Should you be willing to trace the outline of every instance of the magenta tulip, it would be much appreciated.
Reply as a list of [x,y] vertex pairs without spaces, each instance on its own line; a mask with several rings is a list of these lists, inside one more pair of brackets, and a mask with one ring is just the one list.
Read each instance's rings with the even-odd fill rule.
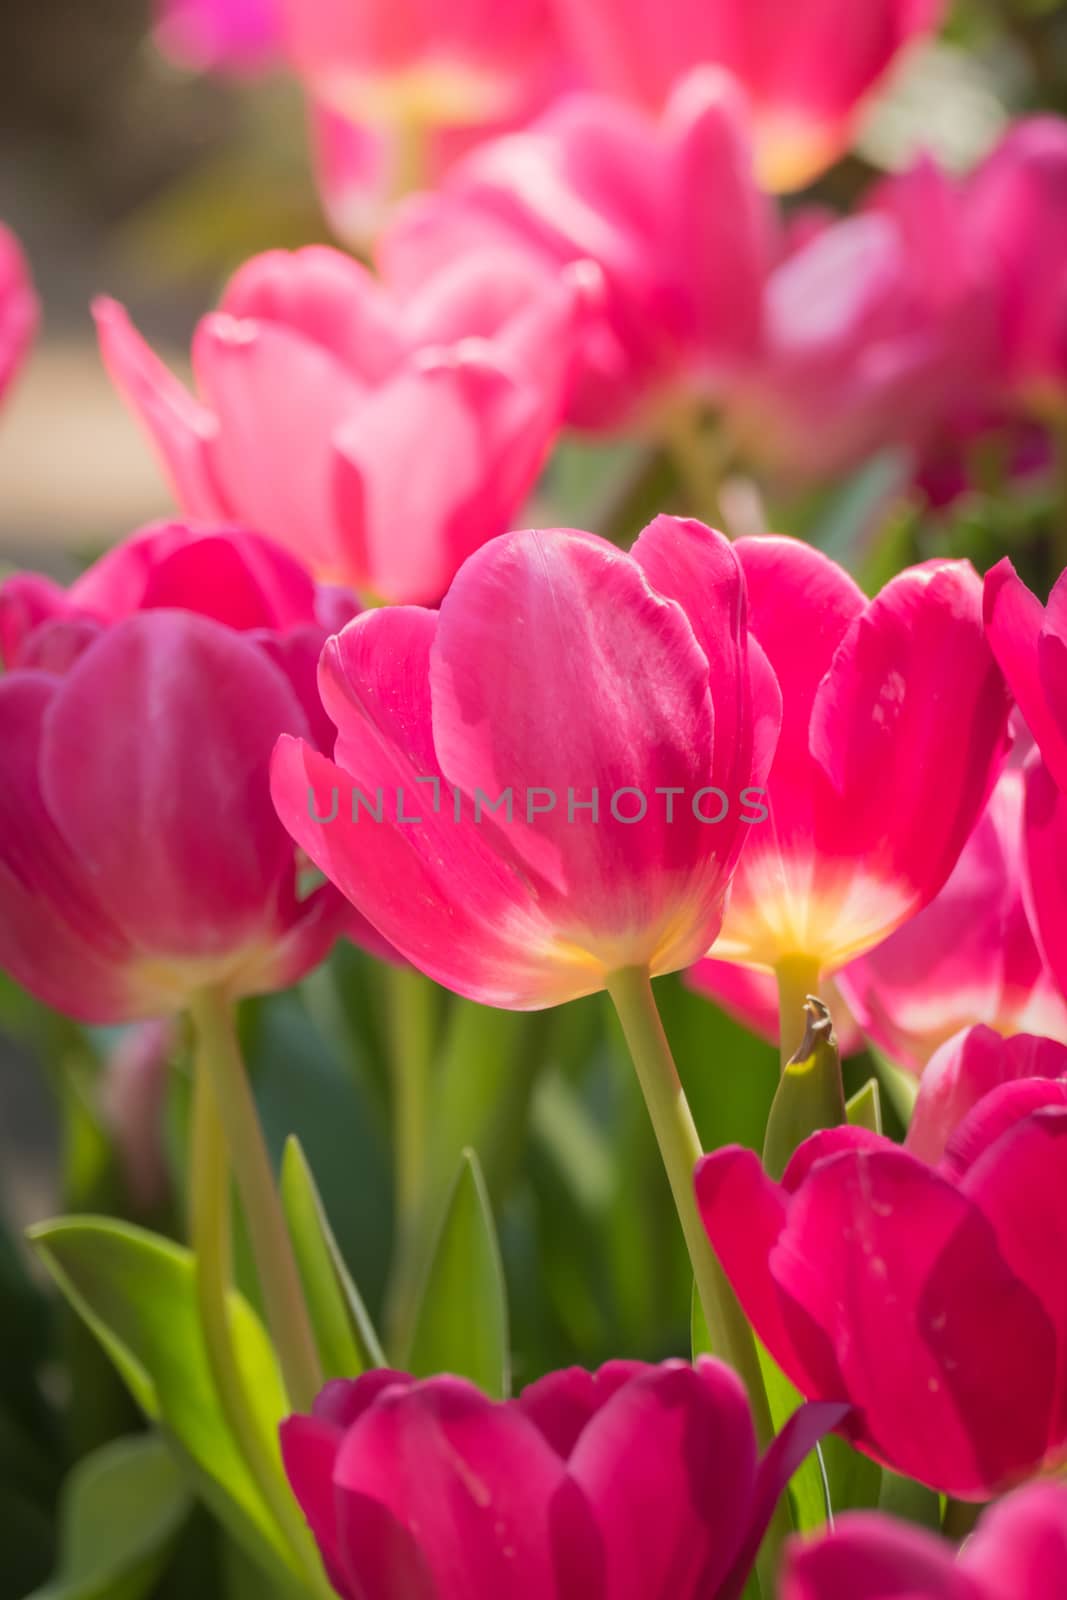
[[792,1381],[809,1398],[846,1399],[856,1408],[851,1430],[860,1448],[890,1468],[960,1498],[982,1501],[1067,1455],[1067,1402],[1059,1378],[1067,1350],[1067,1299],[1062,1264],[1067,1221],[1067,1082],[1027,1079],[1006,1083],[980,1101],[956,1129],[937,1168],[865,1129],[846,1128],[815,1135],[798,1148],[779,1185],[768,1179],[754,1153],[733,1146],[705,1157],[696,1172],[697,1198],[709,1237],[756,1332]]
[[944,1041],[972,1024],[983,1023],[1003,1034],[1034,1033],[1067,1041],[1067,1003],[1038,947],[1023,894],[1023,772],[1014,767],[1003,772],[949,879],[933,901],[880,945],[838,972],[836,981],[849,1010],[876,1045],[899,1066],[917,1074]]
[[828,477],[847,470],[891,445],[924,458],[959,411],[974,406],[976,389],[989,380],[993,364],[992,303],[981,260],[970,245],[962,191],[928,159],[880,186],[859,211],[823,228],[779,264],[767,280],[765,304],[765,341],[760,360],[729,397],[729,423],[744,452],[791,483]]
[[778,691],[760,652],[749,649],[741,566],[726,539],[699,524],[661,516],[642,534],[629,556],[591,535],[566,530],[516,533],[490,543],[464,565],[437,613],[411,608],[380,610],[358,618],[327,646],[319,672],[323,701],[339,732],[332,762],[296,738],[280,742],[272,785],[280,817],[314,862],[413,963],[445,986],[485,1003],[518,1009],[542,1007],[600,989],[613,972],[635,965],[658,974],[689,964],[715,937],[730,877],[747,836],[759,830],[759,794],[777,729]]
[[194,399],[147,348],[119,306],[104,301],[97,312],[104,359],[126,402],[146,427],[184,512],[200,520],[238,519],[286,546],[320,577],[396,601],[435,602],[466,555],[507,526],[528,494],[559,425],[591,268],[536,286],[487,253],[438,276],[401,302],[355,261],[324,247],[272,253],[251,260],[230,283],[220,312],[201,321],[192,354],[201,397]]
[[937,1050],[924,1071],[904,1146],[921,1159],[936,1165],[942,1158],[956,1130],[978,1104],[1004,1085],[1023,1079],[1037,1080],[1067,1078],[1067,1046],[1057,1041],[1023,1032],[1005,1039],[987,1027],[979,1025],[961,1031]]
[[944,9],[943,0],[823,0],[801,6],[784,4],[782,0],[681,0],[670,10],[669,25],[655,0],[555,0],[577,49],[596,83],[655,108],[665,100],[675,80],[697,61],[722,65],[736,75],[752,100],[758,136],[761,176],[771,188],[790,189],[804,187],[846,149],[863,103],[908,43],[936,27]]
[[967,207],[972,248],[994,285],[999,385],[1018,403],[1041,415],[1062,418],[1067,404],[1067,121],[1050,115],[1019,121],[969,181]]
[[428,0],[280,0],[290,58],[318,95],[354,121],[366,123],[401,122],[420,129],[440,124],[467,125],[492,122],[530,104],[540,87],[559,72],[560,49],[549,0],[509,0],[506,6],[490,0],[456,0],[447,6]]
[[0,965],[45,1003],[87,1022],[109,1022],[169,1015],[208,985],[239,995],[288,986],[322,959],[341,931],[359,930],[346,903],[327,885],[301,896],[298,858],[269,801],[268,767],[272,746],[283,731],[322,738],[324,720],[314,692],[314,666],[327,631],[319,607],[334,622],[354,608],[316,590],[302,568],[268,542],[241,531],[198,534],[170,524],[136,536],[105,557],[66,592],[34,575],[16,575],[0,587],[0,715],[5,753],[5,781],[0,799]]
[[157,42],[163,50],[184,65],[200,70],[226,70],[241,73],[261,68],[276,59],[281,50],[279,0],[155,0]]
[[580,378],[569,418],[583,427],[608,428],[642,415],[655,427],[664,411],[694,390],[719,397],[759,351],[763,282],[778,249],[772,211],[755,184],[744,107],[726,74],[704,70],[680,83],[660,118],[601,97],[577,94],[560,100],[527,131],[482,145],[454,168],[436,193],[417,197],[402,209],[380,245],[389,277],[413,286],[478,249],[492,248],[555,276],[564,264],[594,260],[604,277],[605,299],[583,348]]
[[968,562],[936,561],[905,570],[869,602],[843,570],[806,544],[783,538],[740,539],[735,547],[749,588],[750,624],[782,686],[783,728],[768,786],[769,823],[751,830],[713,956],[776,972],[787,962],[802,962],[812,976],[833,971],[881,940],[933,898],[948,876],[986,800],[1007,746],[1008,696],[981,629],[981,584]]
[[0,223],[0,398],[4,394],[23,362],[38,325],[39,307],[23,254],[13,234]]
[[781,1600],[1016,1600],[1048,1600],[1067,1591],[1067,1487],[1054,1481],[1023,1487],[985,1512],[959,1555],[950,1544],[921,1529],[872,1513],[855,1513],[841,1518],[834,1531],[804,1543],[794,1542],[788,1552],[780,1592]]
[[465,1381],[447,1376],[418,1381],[387,1369],[326,1386],[311,1416],[293,1417],[281,1428],[285,1467],[338,1593],[352,1600],[590,1600],[737,1600],[786,1479],[823,1433],[842,1419],[841,1407],[803,1408],[760,1460],[743,1385],[725,1366],[703,1357],[694,1368],[675,1360],[656,1367],[615,1361],[593,1374],[576,1368],[550,1374],[511,1402],[493,1402]]

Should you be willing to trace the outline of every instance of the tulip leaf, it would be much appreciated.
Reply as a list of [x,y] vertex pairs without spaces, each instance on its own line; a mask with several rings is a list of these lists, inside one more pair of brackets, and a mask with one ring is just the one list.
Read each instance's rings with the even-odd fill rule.
[[805,1003],[806,1028],[803,1040],[784,1070],[770,1111],[763,1151],[763,1161],[769,1176],[780,1179],[793,1153],[804,1140],[816,1131],[837,1127],[845,1121],[846,1113],[839,1052],[829,1011],[821,1001],[809,998]]
[[905,1130],[909,1126],[918,1091],[918,1080],[912,1075],[903,1071],[875,1048],[869,1047],[876,1069],[879,1081],[889,1103],[896,1112]]
[[154,1589],[192,1505],[187,1476],[164,1441],[154,1434],[113,1441],[76,1465],[64,1486],[60,1514],[60,1559],[55,1577],[26,1600],[140,1600]]
[[[104,1218],[81,1217],[51,1221],[31,1229],[29,1237],[57,1284],[99,1340],[147,1418],[158,1426],[191,1472],[196,1488],[216,1515],[268,1571],[294,1574],[293,1558],[225,1424],[212,1379],[197,1312],[194,1259],[190,1251],[137,1227]],[[231,1296],[232,1337],[251,1401],[260,1409],[268,1437],[288,1411],[272,1348],[258,1319],[242,1296]]]
[[846,1119],[849,1125],[862,1127],[877,1134],[883,1134],[883,1124],[879,1079],[873,1077],[846,1102]]
[[[798,1531],[803,1533],[823,1526],[832,1514],[833,1508],[821,1448],[817,1447],[803,1462],[791,1479],[789,1486],[794,1523]],[[777,1434],[804,1403],[804,1397],[781,1370],[761,1342],[756,1339],[758,1354],[774,1430]]]
[[468,1378],[491,1396],[505,1399],[511,1387],[507,1303],[502,1263],[484,1181],[474,1151],[466,1150],[463,1155],[425,1279],[407,1365],[417,1377],[446,1371]]
[[327,1218],[312,1173],[299,1141],[293,1136],[287,1142],[281,1167],[281,1190],[282,1200],[319,1352],[326,1378],[351,1378],[385,1362],[374,1327],[341,1256]]

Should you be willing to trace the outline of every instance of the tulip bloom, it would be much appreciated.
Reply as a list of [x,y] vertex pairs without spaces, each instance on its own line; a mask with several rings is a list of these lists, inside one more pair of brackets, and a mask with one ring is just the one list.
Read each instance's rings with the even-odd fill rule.
[[1002,1033],[1035,1033],[1067,1041],[1067,1005],[1036,943],[1023,895],[1023,771],[1013,768],[1003,772],[949,879],[933,901],[879,946],[838,972],[835,982],[863,1031],[898,1065],[917,1074],[944,1041],[972,1023],[984,1023]]
[[891,445],[925,456],[949,422],[974,402],[976,388],[988,381],[993,363],[992,304],[982,264],[970,244],[962,192],[926,157],[907,172],[879,186],[862,210],[819,230],[775,268],[766,285],[764,346],[759,361],[729,397],[729,423],[741,448],[787,480],[802,482],[842,473]]
[[327,644],[319,671],[323,701],[339,732],[332,762],[298,739],[281,740],[272,773],[279,815],[314,862],[416,966],[447,987],[483,1003],[517,1009],[537,1009],[598,990],[619,969],[639,966],[655,975],[690,964],[717,932],[727,885],[746,837],[759,829],[757,796],[777,728],[777,690],[760,652],[749,652],[742,570],[728,541],[699,524],[662,516],[641,535],[629,556],[591,535],[566,530],[516,533],[492,542],[465,563],[437,613],[413,608],[378,610],[358,618]]
[[435,602],[466,554],[507,527],[535,481],[561,419],[578,323],[584,313],[589,271],[535,286],[486,254],[437,277],[419,293],[400,302],[357,262],[330,249],[314,247],[292,254],[273,252],[250,261],[232,280],[218,313],[202,320],[194,340],[193,363],[202,398],[194,399],[151,353],[118,305],[104,301],[96,309],[104,359],[120,392],[149,433],[183,511],[197,520],[239,519],[292,550],[322,581],[343,583],[392,601]]
[[941,1160],[956,1130],[976,1106],[1004,1085],[1022,1079],[1041,1080],[1067,1077],[1067,1046],[1051,1039],[1023,1033],[1005,1039],[981,1024],[965,1030],[946,1042],[933,1056],[923,1074],[904,1146],[919,1158],[934,1165]]
[[1067,576],[1059,577],[1045,609],[1018,578],[1006,557],[986,576],[985,613],[989,640],[1040,753],[1027,761],[1025,831],[1029,899],[1040,944],[1061,991],[1067,992],[1067,757]]
[[841,1518],[833,1531],[803,1543],[795,1540],[789,1548],[780,1589],[781,1600],[880,1600],[907,1595],[908,1600],[1034,1600],[1067,1593],[1067,1487],[1055,1482],[1029,1484],[987,1510],[979,1520],[977,1530],[958,1553],[949,1543],[924,1530],[875,1513],[855,1513]]
[[1035,414],[1063,417],[1067,405],[1067,124],[1056,116],[1042,116],[1019,121],[969,181],[967,203],[969,231],[976,257],[982,260],[994,286],[998,376],[1001,389]]
[[847,1399],[856,1409],[851,1431],[859,1448],[894,1470],[964,1499],[983,1500],[1067,1455],[1067,1408],[1059,1379],[1067,1349],[1067,1312],[1062,1264],[1067,1215],[1067,1082],[1008,1082],[978,1103],[955,1131],[937,1168],[863,1128],[844,1128],[814,1135],[798,1148],[779,1185],[768,1179],[754,1153],[733,1146],[705,1157],[696,1172],[697,1199],[708,1235],[757,1334],[801,1392],[809,1397]]
[[4,394],[24,359],[37,327],[39,316],[38,304],[23,254],[13,234],[0,223],[0,398]]
[[372,1594],[376,1600],[501,1600],[737,1600],[785,1481],[823,1433],[841,1419],[841,1407],[807,1408],[796,1414],[760,1462],[745,1392],[733,1372],[707,1357],[695,1364],[614,1362],[594,1373],[573,1369],[552,1373],[509,1402],[492,1402],[466,1381],[445,1376],[420,1381],[384,1369],[326,1386],[310,1416],[293,1417],[282,1426],[282,1450],[287,1472],[338,1593],[350,1600]]
[[440,124],[469,125],[495,121],[529,105],[532,95],[559,66],[559,48],[549,0],[510,0],[504,7],[491,0],[460,0],[447,6],[426,0],[281,0],[287,46],[293,63],[318,96],[356,122],[402,122],[419,129]]
[[272,62],[280,52],[280,19],[277,0],[155,0],[157,44],[180,63],[198,70],[230,70],[240,73],[255,70]]
[[682,81],[659,119],[604,97],[580,94],[563,98],[526,131],[484,144],[455,166],[436,193],[418,196],[403,207],[379,246],[389,280],[413,287],[477,248],[490,247],[555,276],[563,265],[591,259],[604,277],[605,297],[583,347],[580,380],[568,414],[573,423],[595,429],[615,427],[644,411],[663,410],[693,389],[719,395],[754,358],[761,339],[763,281],[778,250],[772,211],[754,181],[744,107],[727,76],[707,69]]
[[0,720],[6,764],[0,811],[0,965],[45,1003],[87,1022],[110,1022],[171,1015],[208,985],[238,995],[288,986],[322,959],[340,932],[351,929],[349,909],[328,885],[300,897],[297,854],[271,808],[267,774],[271,749],[282,731],[321,738],[323,721],[313,693],[314,664],[326,633],[315,607],[322,604],[336,621],[345,608],[316,591],[302,568],[265,540],[236,530],[198,536],[174,524],[150,530],[112,551],[66,592],[42,578],[19,574],[0,587]]
[[655,0],[556,0],[562,16],[594,82],[648,106],[661,106],[675,80],[695,62],[725,65],[738,79],[753,102],[762,182],[774,189],[803,188],[846,150],[864,103],[908,43],[936,28],[944,8],[943,0],[822,0],[815,5],[785,6],[778,0],[681,0],[670,11],[669,26]]
[[769,821],[752,831],[735,878],[715,957],[779,973],[792,964],[808,986],[881,940],[933,898],[948,876],[986,799],[1007,745],[1008,696],[981,630],[981,583],[967,562],[935,561],[904,571],[869,602],[840,567],[804,543],[784,538],[741,539],[735,546],[747,582],[752,633],[766,653],[784,694],[782,732],[768,784]]

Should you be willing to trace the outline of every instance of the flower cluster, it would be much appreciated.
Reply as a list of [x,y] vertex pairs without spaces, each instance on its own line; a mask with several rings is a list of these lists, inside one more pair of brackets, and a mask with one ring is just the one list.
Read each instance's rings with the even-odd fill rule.
[[[114,1217],[73,1216],[32,1230],[45,1266],[108,1353],[160,1437],[133,1442],[183,1466],[174,1527],[93,1582],[130,1593],[166,1563],[192,1485],[278,1593],[319,1600],[849,1600],[894,1595],[1006,1600],[1067,1592],[1067,915],[1067,582],[1054,456],[1067,433],[1067,122],[1044,112],[1013,124],[962,174],[923,154],[853,190],[848,212],[786,201],[849,150],[870,97],[942,18],[941,0],[679,0],[669,19],[647,0],[160,0],[156,36],[174,60],[247,78],[284,65],[307,92],[326,207],[365,258],[320,243],[257,255],[240,267],[193,334],[191,388],[165,366],[114,299],[94,305],[102,362],[161,464],[177,513],[114,544],[67,585],[24,570],[0,580],[0,964],[47,1050],[60,1012],[85,1119],[125,1190]],[[0,230],[0,391],[26,357],[38,310],[20,247]],[[387,1263],[364,1301],[331,1223],[347,1202]],[[324,1198],[301,1144],[316,1083],[329,1083],[329,1126],[314,1133],[316,1173],[341,1148],[341,1176]],[[95,1466],[72,1479],[63,1527],[80,1528],[99,1488]],[[779,1049],[729,1057],[722,1008]],[[896,499],[845,515],[888,459]],[[566,506],[575,465],[605,493],[586,516]],[[641,1092],[663,1166],[652,1167],[627,1095]],[[276,1175],[254,1090],[289,1143]],[[676,1067],[651,980],[691,1055]],[[133,1225],[123,1207],[189,1236],[189,1248]],[[604,993],[620,1028],[602,1032],[587,997]],[[507,1285],[518,1307],[513,1395]],[[624,1043],[637,1082],[613,1070]]]

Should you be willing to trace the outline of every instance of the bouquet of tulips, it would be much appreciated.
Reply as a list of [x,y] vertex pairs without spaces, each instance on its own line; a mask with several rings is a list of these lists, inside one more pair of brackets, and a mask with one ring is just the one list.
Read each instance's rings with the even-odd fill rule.
[[[827,185],[871,115],[947,22],[941,0],[454,0],[163,0],[156,43],[198,71],[293,74],[307,95],[315,169],[337,244],[265,252],[243,264],[194,332],[191,388],[162,363],[115,300],[95,304],[102,360],[173,491],[172,517],[129,534],[65,584],[22,570],[0,582],[0,1020],[48,1069],[65,1132],[67,1212],[0,1243],[6,1356],[0,1387],[0,1595],[19,1600],[815,1600],[1063,1600],[1067,1583],[1067,574],[1067,122],[1035,103],[1008,110],[964,171],[923,150],[832,208]],[[22,363],[38,311],[23,251],[0,235],[0,384]]]

